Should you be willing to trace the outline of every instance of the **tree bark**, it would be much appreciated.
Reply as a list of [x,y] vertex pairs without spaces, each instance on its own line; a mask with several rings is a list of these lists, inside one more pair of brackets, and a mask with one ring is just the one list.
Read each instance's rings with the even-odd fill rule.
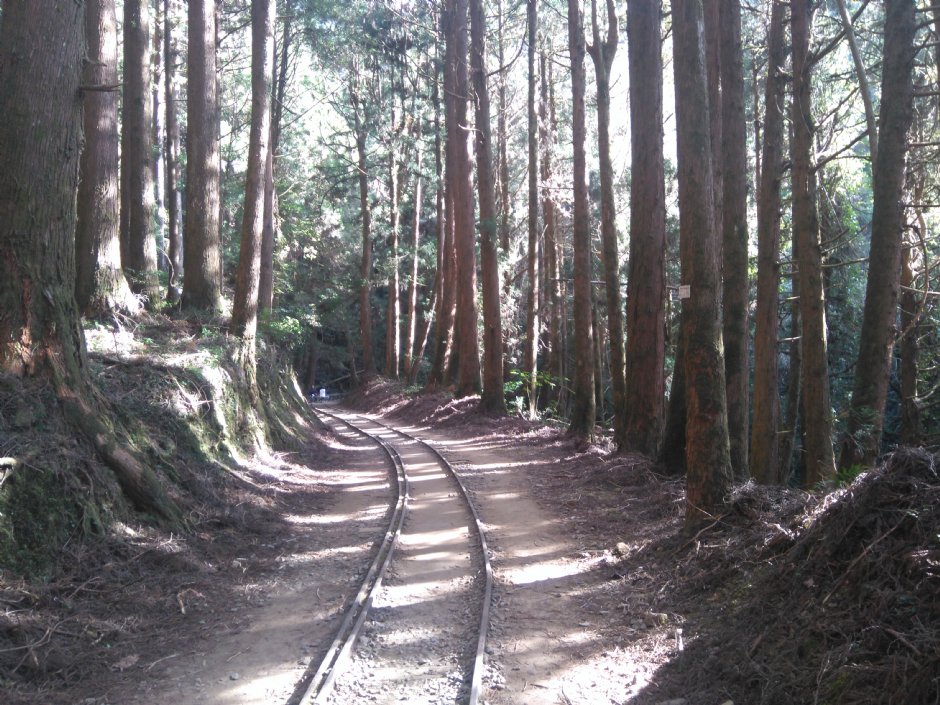
[[401,182],[399,150],[399,142],[404,119],[403,114],[400,121],[396,103],[400,92],[398,87],[395,66],[391,68],[390,91],[390,108],[389,163],[390,229],[388,241],[389,251],[389,274],[387,284],[387,292],[385,356],[385,375],[391,379],[399,379],[401,341],[400,263],[400,236],[401,214],[400,210]]
[[785,36],[786,7],[780,2],[773,2],[768,33],[768,70],[765,87],[764,133],[761,158],[762,168],[757,203],[758,250],[757,257],[757,294],[755,314],[753,404],[753,420],[750,443],[750,464],[755,480],[765,484],[781,483],[785,477],[780,456],[780,410],[778,362],[779,259],[780,243],[781,187],[783,172],[783,136],[784,123],[783,104],[787,77],[785,71],[787,51]]
[[748,185],[747,130],[744,101],[743,51],[741,36],[741,0],[723,0],[720,4],[720,46],[722,141],[722,183],[723,327],[730,449],[732,468],[736,481],[743,481],[750,475],[748,463],[749,402],[748,308],[749,304],[747,198]]
[[150,0],[128,0],[124,5],[124,85],[121,141],[122,197],[121,237],[123,266],[132,289],[155,304],[159,297],[159,283],[155,234],[153,230],[154,202],[152,109],[150,58]]
[[[456,301],[454,230],[453,201],[450,186],[444,179],[444,170],[453,171],[452,161],[453,151],[447,145],[450,135],[440,129],[440,80],[436,80],[432,86],[432,101],[436,107],[435,115],[438,234],[438,308],[433,361],[428,383],[429,388],[443,387],[450,383],[449,374],[454,345],[454,328]],[[443,41],[445,48],[443,63],[437,62],[443,71],[444,111],[445,125],[453,122],[455,109],[453,79],[454,68],[452,43],[444,41],[451,29],[452,13],[448,3],[444,3],[441,13],[439,43]],[[445,135],[442,145],[441,134]]]
[[891,0],[886,5],[885,33],[878,149],[875,171],[868,278],[852,397],[846,433],[842,441],[839,465],[842,470],[858,465],[872,467],[879,454],[896,331],[895,326],[900,288],[901,247],[904,224],[902,197],[904,186],[907,134],[913,119],[913,79],[915,20],[914,3],[909,0]]
[[119,220],[119,163],[117,109],[117,36],[114,0],[90,0],[86,4],[84,18],[88,60],[84,81],[87,85],[103,87],[103,90],[86,91],[83,95],[84,146],[81,157],[76,236],[76,282],[75,293],[79,309],[84,315],[97,316],[114,311],[135,314],[141,307],[130,289],[121,267]]
[[528,63],[527,134],[528,156],[528,213],[527,226],[528,238],[527,251],[526,326],[523,361],[526,384],[528,417],[534,420],[537,416],[538,385],[539,315],[540,282],[539,261],[539,226],[538,219],[539,195],[538,138],[538,116],[536,106],[538,78],[536,59],[538,20],[538,0],[527,0],[527,51]]
[[622,297],[620,291],[619,255],[613,169],[610,150],[610,75],[618,43],[618,20],[613,0],[606,0],[607,37],[602,40],[597,11],[597,0],[592,0],[592,44],[586,49],[592,58],[595,69],[597,90],[598,145],[601,197],[601,230],[610,358],[609,364],[612,393],[614,436],[619,448],[626,447],[625,428],[626,405],[625,400],[625,351]]
[[800,304],[801,308],[802,406],[806,437],[804,486],[811,487],[835,474],[835,463],[832,442],[832,424],[827,353],[827,343],[820,235],[817,210],[814,167],[812,163],[814,126],[812,122],[811,81],[812,62],[809,53],[809,41],[812,18],[812,0],[792,0],[791,5],[791,29],[793,49],[794,92],[791,118],[793,123],[792,165],[793,183],[793,227],[799,250]]
[[714,194],[710,180],[713,171],[709,123],[709,109],[701,0],[672,0],[674,60],[678,148],[680,236],[687,244],[688,262],[683,262],[684,283],[690,287],[690,297],[683,299],[683,324],[687,346],[685,360],[686,398],[686,440],[687,490],[686,525],[691,528],[713,517],[725,504],[732,480],[727,422],[725,378],[720,319],[720,283],[717,254],[718,244],[714,214]]
[[[560,293],[561,257],[559,253],[557,229],[557,208],[553,191],[553,151],[557,129],[556,124],[551,64],[548,58],[549,47],[543,47],[539,59],[540,69],[539,134],[541,157],[540,163],[541,199],[543,225],[543,257],[545,264],[546,291],[544,296],[547,309],[545,344],[545,369],[552,378],[552,385],[542,393],[542,400],[547,406],[558,405],[564,383],[564,356],[562,351],[561,312],[562,303]],[[555,415],[560,411],[556,407]]]
[[175,304],[180,300],[183,269],[182,217],[181,194],[179,190],[180,136],[178,117],[178,87],[176,77],[177,45],[173,38],[172,0],[164,0],[164,54],[165,58],[164,87],[165,92],[164,107],[166,114],[166,143],[164,151],[166,161],[165,176],[166,180],[167,226],[169,280],[167,292],[167,301]]
[[503,377],[503,349],[498,252],[497,216],[489,93],[485,57],[485,39],[486,31],[483,0],[470,0],[471,44],[471,66],[476,104],[475,126],[476,141],[477,183],[480,208],[480,240],[483,306],[483,386],[481,398],[481,409],[489,413],[504,414],[506,410]]
[[663,125],[663,70],[661,40],[661,1],[628,0],[628,43],[630,82],[631,157],[631,203],[630,222],[630,255],[628,272],[625,413],[623,445],[625,449],[655,457],[659,449],[663,423],[665,383],[664,375],[666,322],[665,317],[665,207]]
[[468,0],[450,0],[453,12],[450,38],[453,44],[455,114],[453,123],[448,126],[448,147],[453,153],[453,171],[447,178],[453,195],[454,213],[454,244],[456,257],[457,311],[456,330],[458,349],[457,386],[454,393],[458,398],[478,394],[481,390],[479,346],[477,332],[478,325],[474,203],[472,183],[472,162],[470,154],[470,132],[467,109],[469,93],[468,68]]
[[106,464],[113,469],[124,492],[138,507],[172,520],[180,515],[147,466],[115,441],[107,411],[96,407],[96,393],[90,380],[80,319],[75,300],[75,201],[78,183],[82,122],[80,84],[84,56],[83,23],[84,4],[61,0],[38,3],[5,3],[0,33],[0,114],[4,115],[0,139],[0,250],[0,371],[18,377],[49,379],[54,387],[63,413],[91,442]]
[[568,430],[570,436],[586,440],[593,437],[596,413],[594,386],[594,345],[592,325],[592,289],[591,242],[588,202],[585,143],[586,139],[585,92],[586,81],[584,61],[586,50],[579,0],[568,0],[569,51],[571,62],[572,108],[573,190],[573,239],[574,297],[573,311],[575,344],[574,355],[574,378],[572,406]]
[[416,122],[415,136],[416,150],[416,155],[414,209],[414,217],[412,231],[412,255],[407,297],[407,311],[406,334],[403,352],[403,369],[407,379],[412,383],[411,371],[415,363],[420,357],[415,348],[416,344],[418,309],[417,297],[419,285],[419,277],[421,222],[423,191],[423,151],[421,145],[421,123],[420,118]]
[[252,0],[251,10],[252,58],[251,80],[252,86],[251,117],[243,215],[232,319],[232,332],[247,341],[253,341],[256,337],[258,313],[258,291],[261,255],[261,240],[264,221],[264,186],[271,129],[271,82],[273,59],[274,0]]
[[184,227],[184,271],[182,301],[184,306],[215,313],[221,310],[221,285],[222,281],[220,227],[220,155],[218,137],[219,111],[216,74],[216,0],[188,0],[189,42],[187,69],[187,158],[186,211]]
[[349,80],[349,94],[353,115],[357,159],[361,225],[361,245],[359,295],[359,328],[362,351],[364,372],[368,375],[376,371],[373,348],[371,310],[372,244],[371,209],[368,190],[368,167],[366,151],[366,132],[363,116],[363,105],[361,97],[361,70],[357,59],[353,59]]

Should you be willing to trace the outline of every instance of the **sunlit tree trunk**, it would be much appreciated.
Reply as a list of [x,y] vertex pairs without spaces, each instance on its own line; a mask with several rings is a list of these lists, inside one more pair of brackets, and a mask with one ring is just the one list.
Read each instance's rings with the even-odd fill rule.
[[741,0],[723,0],[720,4],[720,47],[722,138],[721,162],[722,178],[723,324],[730,449],[732,468],[736,479],[742,481],[749,476],[748,457],[749,409],[748,312],[749,304],[747,198],[748,185],[747,134],[744,100],[743,51],[741,35]]
[[279,56],[275,52],[274,83],[272,87],[271,126],[271,140],[266,167],[264,205],[264,226],[262,235],[261,264],[259,287],[259,312],[268,312],[272,310],[274,299],[274,257],[275,243],[278,233],[278,205],[275,181],[277,170],[282,119],[287,82],[292,34],[292,12],[287,12],[284,17]]
[[717,254],[718,243],[714,215],[714,194],[711,181],[713,170],[708,116],[709,112],[701,0],[672,0],[674,61],[678,149],[680,236],[688,245],[685,251],[689,261],[683,263],[683,282],[690,287],[690,296],[683,301],[686,348],[685,365],[687,419],[686,428],[687,501],[686,525],[692,527],[714,516],[724,505],[732,480],[728,435],[724,370],[720,316],[720,283]]
[[798,241],[801,315],[802,399],[803,418],[806,431],[804,485],[811,487],[835,474],[835,462],[832,443],[832,429],[821,248],[817,209],[813,153],[813,135],[811,89],[811,62],[809,54],[809,41],[812,18],[812,0],[793,0],[791,4],[794,92],[791,118],[793,123],[792,167],[793,183],[793,218],[794,238]]
[[165,63],[164,80],[164,107],[166,114],[166,143],[164,151],[166,162],[165,170],[166,186],[165,190],[167,207],[167,252],[169,271],[169,283],[167,291],[167,300],[171,303],[176,303],[180,300],[183,260],[181,194],[179,189],[180,149],[180,134],[178,118],[178,88],[176,76],[177,46],[173,36],[174,21],[172,0],[164,0],[164,30],[163,34]]
[[607,37],[602,40],[597,11],[597,0],[591,0],[592,43],[587,49],[593,60],[596,76],[597,96],[598,144],[601,198],[601,230],[610,358],[610,370],[615,438],[619,447],[625,447],[625,349],[622,299],[620,289],[619,254],[614,187],[614,180],[610,140],[610,75],[618,43],[617,15],[613,0],[606,0]]
[[586,80],[584,62],[586,50],[579,0],[568,0],[569,53],[571,60],[573,177],[573,232],[574,304],[573,310],[574,326],[574,373],[572,403],[568,431],[574,437],[587,439],[593,436],[596,412],[594,381],[594,339],[592,327],[592,293],[591,238],[589,217],[585,147],[586,137],[585,93]]
[[528,116],[527,134],[528,156],[528,220],[527,270],[526,327],[523,364],[526,376],[528,412],[529,418],[537,417],[538,371],[540,278],[539,265],[539,225],[538,218],[539,196],[538,143],[538,116],[536,106],[538,78],[536,59],[538,15],[538,0],[527,0],[527,24],[528,88],[527,110]]
[[420,353],[415,350],[417,330],[419,273],[421,222],[423,191],[423,151],[421,145],[421,122],[419,118],[416,122],[415,134],[416,152],[414,210],[414,216],[412,228],[412,252],[407,295],[407,319],[405,329],[405,340],[403,348],[403,371],[409,381],[411,380],[411,371],[415,361],[420,359]]
[[187,75],[187,169],[182,302],[184,306],[216,312],[221,308],[221,297],[220,184],[220,151],[217,137],[219,113],[216,73],[216,0],[189,0],[188,7],[189,32]]
[[150,0],[128,0],[124,5],[124,83],[121,143],[122,197],[121,237],[123,266],[133,290],[155,303],[159,296],[156,243],[153,227],[154,212],[153,149],[153,137],[150,56]]
[[856,465],[873,466],[879,454],[893,353],[900,286],[901,251],[904,222],[902,198],[904,187],[907,134],[913,119],[913,79],[915,20],[914,3],[910,0],[890,0],[886,5],[884,52],[877,160],[875,171],[868,278],[853,390],[846,433],[842,441],[839,465],[844,470]]
[[506,413],[505,398],[503,387],[503,347],[500,294],[496,197],[494,179],[494,165],[490,119],[490,104],[485,57],[485,37],[486,31],[483,0],[470,0],[471,44],[471,67],[476,104],[475,135],[478,189],[480,209],[480,240],[483,307],[483,385],[480,409],[493,413]]
[[387,292],[385,356],[385,375],[391,379],[397,379],[399,375],[401,342],[400,262],[400,236],[401,214],[400,210],[401,182],[399,150],[399,142],[402,126],[399,121],[399,113],[397,103],[399,90],[397,82],[396,69],[392,67],[390,80],[391,132],[389,139],[389,161],[390,231],[388,240],[389,250],[389,275],[387,283]]
[[129,287],[122,270],[119,234],[119,200],[118,193],[119,171],[117,111],[117,38],[114,0],[90,0],[85,7],[85,32],[89,62],[86,66],[84,83],[90,87],[83,94],[84,135],[85,145],[81,155],[76,234],[76,299],[81,313],[94,316],[113,311],[132,313],[139,311],[139,305]]
[[546,269],[545,278],[546,288],[545,295],[547,319],[545,342],[545,369],[554,378],[553,385],[542,392],[542,400],[547,404],[557,404],[564,377],[564,356],[562,350],[560,280],[561,275],[557,228],[557,208],[553,191],[553,149],[555,141],[556,125],[551,63],[548,59],[549,48],[543,47],[539,57],[540,93],[539,108],[540,174],[542,188],[541,199],[543,225],[543,257]]
[[756,481],[766,484],[779,483],[784,479],[780,455],[780,409],[778,363],[779,260],[780,244],[781,182],[783,175],[783,136],[784,123],[783,104],[787,77],[785,64],[787,53],[785,38],[786,6],[776,1],[772,7],[767,39],[768,51],[768,70],[765,88],[765,106],[761,162],[762,168],[757,203],[758,252],[757,257],[757,294],[755,314],[753,402],[753,419],[750,448],[750,466]]
[[166,210],[166,181],[165,170],[166,128],[164,104],[164,78],[167,58],[164,52],[164,41],[163,34],[165,27],[163,12],[163,5],[160,0],[152,0],[154,15],[154,27],[152,35],[152,67],[151,98],[153,142],[152,162],[153,176],[155,228],[158,267],[160,271],[168,271],[168,252]]
[[252,56],[251,80],[252,86],[251,118],[246,173],[245,195],[232,319],[232,332],[249,343],[253,350],[257,330],[258,308],[258,290],[261,254],[261,240],[264,216],[264,188],[267,157],[270,144],[271,88],[273,49],[274,0],[252,0],[251,9]]

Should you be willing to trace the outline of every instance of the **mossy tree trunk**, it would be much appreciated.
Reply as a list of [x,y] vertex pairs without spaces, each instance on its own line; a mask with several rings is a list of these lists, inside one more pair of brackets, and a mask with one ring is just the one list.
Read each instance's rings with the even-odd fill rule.
[[90,440],[106,464],[114,470],[125,494],[140,508],[174,520],[180,515],[145,464],[118,443],[109,425],[110,415],[100,406],[89,375],[79,315],[74,296],[76,199],[82,123],[80,81],[83,56],[83,4],[65,0],[50,0],[41,4],[5,3],[0,39],[0,108],[5,117],[0,135],[0,210],[0,371],[20,377],[48,378],[55,389],[64,415]]

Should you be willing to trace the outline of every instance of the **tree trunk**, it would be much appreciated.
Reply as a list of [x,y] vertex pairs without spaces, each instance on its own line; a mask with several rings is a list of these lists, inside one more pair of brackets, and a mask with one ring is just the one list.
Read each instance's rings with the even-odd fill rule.
[[206,310],[213,313],[220,311],[222,274],[220,246],[220,154],[217,136],[219,113],[216,74],[216,0],[188,0],[189,42],[187,69],[187,161],[186,208],[184,238],[184,271],[182,301],[184,306]]
[[158,270],[168,272],[168,254],[166,211],[166,186],[165,167],[166,129],[164,105],[164,75],[166,67],[166,57],[164,53],[164,40],[163,35],[165,24],[160,0],[152,0],[154,13],[154,29],[152,37],[152,78],[151,85],[152,133],[153,144],[152,159],[156,247]]
[[872,161],[873,175],[876,179],[876,156],[878,152],[877,127],[870,87],[864,63],[851,18],[849,14],[844,0],[837,0],[837,5],[851,52],[864,108],[867,128],[870,154]]
[[178,88],[176,78],[176,63],[178,55],[176,43],[173,39],[172,0],[164,0],[164,55],[165,59],[164,84],[165,95],[164,106],[166,113],[166,143],[164,151],[166,161],[165,176],[166,180],[167,226],[169,281],[166,300],[174,304],[180,301],[183,259],[181,194],[179,190],[180,134],[177,111]]
[[919,359],[920,345],[919,338],[922,332],[919,320],[920,307],[917,295],[914,291],[915,280],[914,265],[914,244],[909,241],[902,247],[900,317],[902,336],[899,350],[901,413],[901,443],[907,446],[916,446],[924,444],[918,388]]
[[78,183],[82,123],[80,83],[84,56],[83,25],[84,3],[57,0],[40,3],[5,3],[0,33],[0,111],[5,117],[0,133],[0,210],[0,349],[0,371],[18,377],[31,377],[51,380],[66,419],[88,438],[107,465],[113,469],[125,494],[140,508],[175,521],[180,515],[146,465],[117,443],[109,426],[110,414],[96,406],[96,394],[90,380],[79,314],[75,302],[75,201]]
[[264,225],[262,237],[261,264],[259,287],[259,311],[270,313],[273,307],[274,295],[274,257],[275,243],[278,233],[278,203],[276,190],[277,156],[280,139],[281,126],[287,82],[292,32],[292,14],[288,11],[284,17],[284,23],[280,48],[280,59],[275,52],[274,83],[272,87],[271,126],[271,140],[266,169],[264,205]]
[[758,482],[769,484],[782,482],[785,477],[780,455],[780,409],[778,363],[779,258],[780,244],[781,184],[783,173],[783,104],[787,77],[785,71],[787,48],[785,40],[786,6],[776,1],[772,7],[768,38],[768,70],[765,89],[764,134],[761,159],[762,167],[757,206],[758,247],[757,260],[757,294],[755,314],[753,404],[750,463],[753,475]]
[[722,185],[723,327],[730,449],[733,473],[736,480],[743,481],[749,476],[748,455],[749,411],[748,310],[749,302],[747,200],[747,126],[744,101],[743,51],[741,36],[741,0],[723,0],[720,4],[720,46],[722,141]]
[[912,0],[893,0],[886,4],[885,32],[879,137],[874,186],[868,278],[857,362],[847,428],[842,442],[839,465],[844,470],[856,465],[873,466],[879,454],[892,360],[900,285],[901,247],[904,224],[902,198],[904,183],[907,134],[913,119],[913,81],[915,10]]
[[687,527],[693,527],[714,516],[725,505],[732,478],[731,474],[720,316],[720,282],[717,257],[718,239],[715,229],[714,198],[711,181],[713,170],[708,116],[709,112],[701,0],[672,0],[674,61],[677,118],[680,236],[685,243],[688,262],[683,262],[684,283],[690,287],[690,297],[683,299],[685,339],[687,346],[685,358],[686,402]]
[[586,80],[584,67],[585,47],[582,18],[578,0],[568,0],[569,53],[571,60],[573,175],[573,204],[574,332],[575,340],[574,361],[575,367],[572,405],[568,433],[574,437],[587,440],[593,437],[596,413],[594,386],[594,346],[591,314],[592,298],[591,236],[589,219],[585,145],[586,139],[585,93]]
[[628,42],[630,81],[631,153],[631,204],[643,204],[631,209],[627,305],[627,321],[624,449],[655,457],[659,449],[664,415],[665,309],[665,208],[663,134],[663,70],[661,40],[661,1],[628,0]]
[[526,382],[526,391],[529,419],[535,419],[537,415],[538,381],[539,317],[540,279],[538,251],[539,247],[539,227],[538,218],[539,196],[538,145],[538,117],[536,107],[536,93],[538,82],[536,59],[536,50],[538,23],[538,0],[527,0],[527,47],[528,65],[527,134],[528,156],[528,209],[527,230],[528,234],[527,255],[526,327],[523,364]]
[[614,178],[610,150],[610,74],[618,43],[618,20],[613,0],[606,0],[607,39],[602,39],[597,13],[597,0],[592,0],[592,43],[587,49],[593,60],[596,76],[597,94],[598,145],[601,197],[601,230],[610,356],[610,373],[612,392],[614,436],[620,448],[626,447],[625,428],[625,354],[623,309],[620,287],[619,254],[614,191]]
[[551,63],[548,59],[549,48],[543,47],[539,57],[540,71],[539,139],[541,143],[540,175],[542,188],[541,198],[543,225],[543,256],[545,264],[547,319],[545,342],[545,369],[553,379],[553,384],[542,393],[542,400],[547,406],[557,404],[564,381],[564,357],[562,350],[560,280],[561,276],[559,249],[557,239],[557,210],[553,189],[553,149],[556,131],[556,125]]
[[274,0],[252,0],[251,8],[252,58],[251,78],[252,88],[251,117],[243,215],[232,319],[232,332],[253,344],[257,330],[258,308],[258,290],[261,254],[261,241],[264,218],[264,186],[270,137],[271,101],[271,84],[273,53]]
[[80,311],[86,315],[97,316],[113,311],[135,314],[141,306],[130,290],[121,267],[118,188],[119,178],[119,161],[116,88],[117,84],[117,38],[114,0],[90,0],[85,7],[85,31],[88,61],[83,82],[101,88],[83,93],[83,109],[85,146],[81,154],[76,237],[76,281],[75,294]]
[[[440,123],[440,104],[439,93],[440,77],[432,84],[432,101],[436,107],[435,118],[435,134],[437,189],[438,243],[437,311],[434,353],[428,384],[431,389],[444,386],[450,383],[449,373],[453,352],[456,299],[453,201],[449,186],[444,180],[444,166],[448,172],[453,170],[452,162],[453,150],[446,146],[450,138],[447,134],[442,145]],[[442,66],[443,77],[445,124],[451,123],[454,118],[453,83],[453,48],[450,42],[445,42],[445,54]],[[439,43],[449,34],[452,21],[452,12],[445,2],[441,13]]]
[[149,0],[128,0],[124,5],[124,86],[121,142],[122,196],[122,226],[121,238],[123,267],[133,290],[155,304],[159,297],[159,284],[155,235],[153,229],[154,203],[152,123],[150,53],[150,15]]
[[454,120],[448,127],[448,148],[453,154],[453,172],[448,174],[448,184],[453,196],[454,244],[456,257],[457,311],[456,330],[458,350],[457,386],[454,394],[458,397],[477,395],[481,390],[479,344],[477,335],[478,315],[476,300],[477,290],[476,271],[474,201],[472,183],[472,163],[470,153],[470,131],[467,116],[467,99],[469,95],[468,68],[468,53],[467,0],[449,0],[452,8],[452,23],[449,38],[453,42],[454,88]]
[[811,487],[835,474],[835,463],[832,444],[832,422],[830,398],[821,249],[812,158],[813,150],[813,134],[811,92],[811,63],[809,52],[812,0],[795,0],[791,3],[794,91],[791,119],[793,123],[792,167],[793,181],[793,219],[794,237],[798,241],[801,315],[802,398],[803,416],[806,434],[804,486]]
[[359,325],[364,371],[368,376],[376,371],[373,348],[371,311],[372,243],[371,210],[368,188],[368,165],[366,155],[366,130],[362,113],[363,106],[360,94],[361,88],[361,75],[358,59],[353,59],[349,80],[349,91],[354,123],[354,136],[356,144],[361,225],[361,246],[359,294]]
[[388,293],[386,315],[385,367],[384,374],[391,379],[399,379],[401,334],[400,273],[400,226],[401,216],[400,209],[401,179],[398,149],[401,130],[396,102],[398,91],[394,66],[391,71],[390,88],[391,93],[390,100],[391,108],[389,146],[389,161],[390,231],[388,240],[389,250],[389,275],[387,283]]
[[[800,278],[797,270],[791,276],[791,292],[790,319],[789,371],[787,383],[786,400],[785,427],[780,434],[778,482],[786,485],[792,473],[794,449],[798,447],[799,430],[801,423],[802,391],[802,352],[801,334],[802,328],[800,300]],[[797,239],[791,239],[791,261],[799,263],[799,247]]]
[[403,371],[411,384],[411,371],[415,362],[421,357],[415,352],[418,313],[417,298],[419,283],[420,244],[423,189],[423,154],[421,144],[421,126],[419,118],[416,122],[415,142],[416,146],[416,165],[414,207],[414,218],[412,230],[412,248],[411,267],[407,298],[407,311],[406,334],[404,348]]
[[482,0],[470,0],[471,44],[471,65],[476,103],[476,142],[477,182],[480,207],[480,244],[482,272],[484,362],[481,409],[490,413],[502,414],[506,412],[503,378],[503,349],[498,251],[497,215],[489,96],[485,58],[485,18]]

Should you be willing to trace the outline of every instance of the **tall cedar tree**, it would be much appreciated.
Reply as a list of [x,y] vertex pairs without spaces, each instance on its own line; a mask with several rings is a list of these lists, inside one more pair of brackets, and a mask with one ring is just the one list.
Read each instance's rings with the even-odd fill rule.
[[220,208],[220,156],[217,136],[219,117],[216,72],[216,0],[189,0],[188,8],[187,115],[187,152],[186,209],[184,233],[184,271],[182,301],[184,306],[218,312],[221,307],[221,288],[222,280],[219,212]]
[[741,0],[721,0],[720,5],[720,50],[722,141],[721,160],[722,182],[723,327],[730,449],[732,466],[736,480],[744,480],[749,476],[748,459],[749,409],[748,328],[749,285],[748,278],[747,175],[747,129],[744,101],[743,50],[741,35]]
[[415,185],[411,248],[411,264],[409,274],[407,297],[407,316],[403,354],[403,370],[407,379],[411,380],[411,370],[416,360],[420,359],[421,354],[416,352],[418,308],[418,299],[421,228],[423,189],[423,156],[421,126],[421,119],[419,115],[414,121],[414,132],[416,159],[415,168]]
[[497,218],[489,93],[485,57],[485,42],[486,30],[483,0],[470,0],[471,46],[471,67],[476,104],[475,122],[477,177],[480,211],[480,239],[483,311],[483,385],[480,408],[490,413],[506,413],[503,384],[503,350],[498,251]]
[[597,0],[591,0],[592,42],[587,48],[595,68],[597,92],[598,147],[600,172],[601,226],[604,276],[609,334],[610,366],[615,438],[619,447],[625,447],[625,358],[623,312],[620,288],[619,258],[614,189],[614,178],[610,142],[610,74],[618,44],[618,22],[614,0],[606,0],[607,37],[602,39],[597,9]]
[[84,56],[83,25],[84,4],[66,0],[49,0],[40,4],[5,2],[0,27],[0,110],[5,117],[0,134],[0,251],[0,372],[18,378],[34,378],[50,380],[66,418],[81,430],[116,475],[124,493],[140,508],[174,520],[180,516],[150,471],[139,459],[118,443],[89,376],[84,340],[74,296],[76,199],[82,124],[80,80]]
[[140,308],[128,285],[122,269],[119,234],[119,162],[117,108],[117,32],[114,0],[89,0],[85,6],[85,33],[88,59],[83,82],[90,87],[84,94],[83,113],[85,147],[81,154],[76,237],[76,283],[75,292],[79,310],[86,315],[99,315],[112,310],[135,314]]
[[553,151],[555,142],[556,122],[552,76],[552,65],[548,58],[549,48],[543,44],[539,57],[540,94],[539,103],[540,176],[542,187],[541,200],[543,223],[543,247],[545,266],[545,290],[544,295],[547,314],[545,347],[546,351],[545,369],[555,378],[556,384],[550,386],[544,393],[544,402],[555,404],[560,411],[562,405],[564,384],[557,383],[565,377],[564,366],[565,358],[562,347],[561,323],[562,319],[561,272],[557,230],[557,209],[553,187]]
[[785,32],[787,7],[781,2],[773,2],[768,32],[768,71],[765,86],[763,132],[760,181],[757,197],[757,294],[755,312],[753,399],[753,417],[750,445],[750,465],[753,476],[760,483],[781,483],[784,477],[780,454],[780,407],[777,340],[778,336],[779,268],[781,206],[781,183],[783,175],[784,116],[783,105],[787,79],[786,66],[787,50]]
[[537,72],[536,61],[538,14],[538,0],[527,0],[527,45],[528,68],[527,129],[528,163],[527,275],[528,283],[526,305],[526,330],[523,362],[527,385],[528,414],[530,419],[536,418],[537,412],[539,330],[539,289],[540,277],[538,251],[539,247],[538,214],[539,195],[538,182],[539,178],[538,163],[538,117],[536,107]]
[[257,330],[258,308],[258,293],[261,253],[261,241],[264,219],[264,187],[270,136],[271,83],[274,46],[273,42],[274,0],[252,0],[251,9],[252,60],[251,65],[252,97],[245,193],[238,265],[232,315],[232,329],[234,334],[243,338],[249,350],[249,364],[254,367],[254,342]]
[[361,243],[359,295],[359,328],[364,370],[367,375],[376,371],[372,338],[371,302],[372,281],[372,220],[369,193],[369,176],[366,147],[367,137],[363,101],[361,96],[362,88],[361,69],[358,58],[354,58],[351,63],[349,75],[349,98],[352,111],[354,135],[356,146],[357,170],[359,191],[361,226]]
[[663,71],[661,37],[661,1],[628,0],[628,43],[630,82],[631,153],[631,203],[643,205],[639,208],[631,208],[627,306],[626,384],[625,393],[626,413],[624,439],[624,448],[655,457],[659,448],[664,414],[665,304],[665,202],[663,138]]
[[180,141],[180,133],[178,117],[178,89],[176,77],[176,64],[178,56],[177,45],[173,35],[172,0],[164,0],[164,52],[166,68],[164,74],[166,142],[164,153],[166,161],[165,176],[166,180],[167,228],[169,279],[167,294],[167,300],[172,303],[178,302],[181,294],[183,244],[181,222],[182,211],[179,187]]
[[154,303],[159,297],[159,285],[155,234],[153,227],[155,208],[154,197],[152,109],[150,57],[150,0],[128,0],[124,5],[124,80],[121,149],[121,236],[122,263],[133,289]]
[[894,343],[900,284],[901,251],[904,222],[902,198],[907,147],[907,134],[913,119],[913,82],[915,11],[913,0],[890,0],[886,4],[884,51],[878,145],[875,170],[868,278],[862,325],[859,337],[860,344],[847,429],[842,442],[839,464],[844,470],[855,465],[872,466],[879,453]]
[[452,162],[453,150],[448,147],[450,136],[448,132],[440,130],[440,92],[442,87],[445,127],[453,123],[455,107],[453,82],[454,76],[453,45],[445,39],[451,31],[452,13],[449,3],[443,3],[440,19],[437,46],[444,45],[444,60],[436,62],[439,67],[439,72],[432,86],[432,100],[435,106],[435,129],[438,229],[438,274],[436,280],[437,304],[434,355],[428,381],[429,388],[444,386],[450,383],[449,373],[454,352],[454,329],[456,303],[454,227],[453,199],[450,186],[445,180],[445,173],[453,170]]
[[714,195],[711,182],[712,158],[708,116],[709,112],[703,29],[702,0],[672,0],[674,63],[677,118],[680,236],[687,245],[683,265],[683,282],[690,287],[691,295],[683,301],[683,323],[687,345],[685,363],[687,420],[686,425],[687,504],[686,525],[692,527],[713,516],[724,504],[732,481],[729,451],[723,355],[720,316],[720,284],[717,259],[718,243],[714,215]]
[[456,258],[457,319],[456,323],[457,345],[457,384],[454,394],[458,397],[476,395],[481,391],[479,346],[477,332],[478,327],[474,205],[472,182],[471,133],[468,122],[468,0],[449,0],[453,11],[451,29],[448,39],[453,43],[454,84],[454,120],[448,127],[448,149],[453,152],[452,169],[448,176],[448,185],[452,192],[454,220],[454,243]]
[[572,405],[568,433],[574,437],[586,439],[593,436],[596,413],[595,388],[594,337],[592,325],[592,293],[591,238],[589,217],[585,143],[586,138],[585,91],[586,80],[584,64],[586,49],[579,0],[568,0],[569,51],[571,62],[573,178],[573,231],[574,299],[573,310],[575,343],[574,356],[575,367]]
[[270,312],[273,306],[274,294],[274,253],[277,234],[277,215],[278,207],[275,180],[278,164],[278,152],[286,91],[289,73],[293,34],[292,29],[293,14],[289,11],[284,15],[279,55],[276,48],[273,75],[271,117],[271,135],[265,173],[264,216],[264,225],[262,234],[261,265],[259,284],[259,313]]
[[389,252],[389,274],[387,284],[386,331],[385,350],[385,374],[388,378],[397,379],[399,375],[401,342],[400,262],[401,187],[403,183],[399,151],[401,134],[403,130],[405,118],[404,110],[398,111],[398,100],[403,97],[403,81],[399,81],[398,72],[405,69],[395,66],[402,57],[393,53],[389,84],[390,94],[390,132],[388,140],[389,162],[390,227],[388,240]]
[[821,244],[816,199],[816,175],[812,161],[814,128],[812,120],[811,81],[812,64],[809,47],[813,0],[792,0],[791,5],[791,24],[794,86],[791,118],[793,124],[792,155],[793,226],[799,254],[800,303],[802,327],[800,338],[802,363],[801,395],[805,433],[805,467],[804,486],[812,486],[834,475],[835,467],[832,440],[832,415],[831,411]]

